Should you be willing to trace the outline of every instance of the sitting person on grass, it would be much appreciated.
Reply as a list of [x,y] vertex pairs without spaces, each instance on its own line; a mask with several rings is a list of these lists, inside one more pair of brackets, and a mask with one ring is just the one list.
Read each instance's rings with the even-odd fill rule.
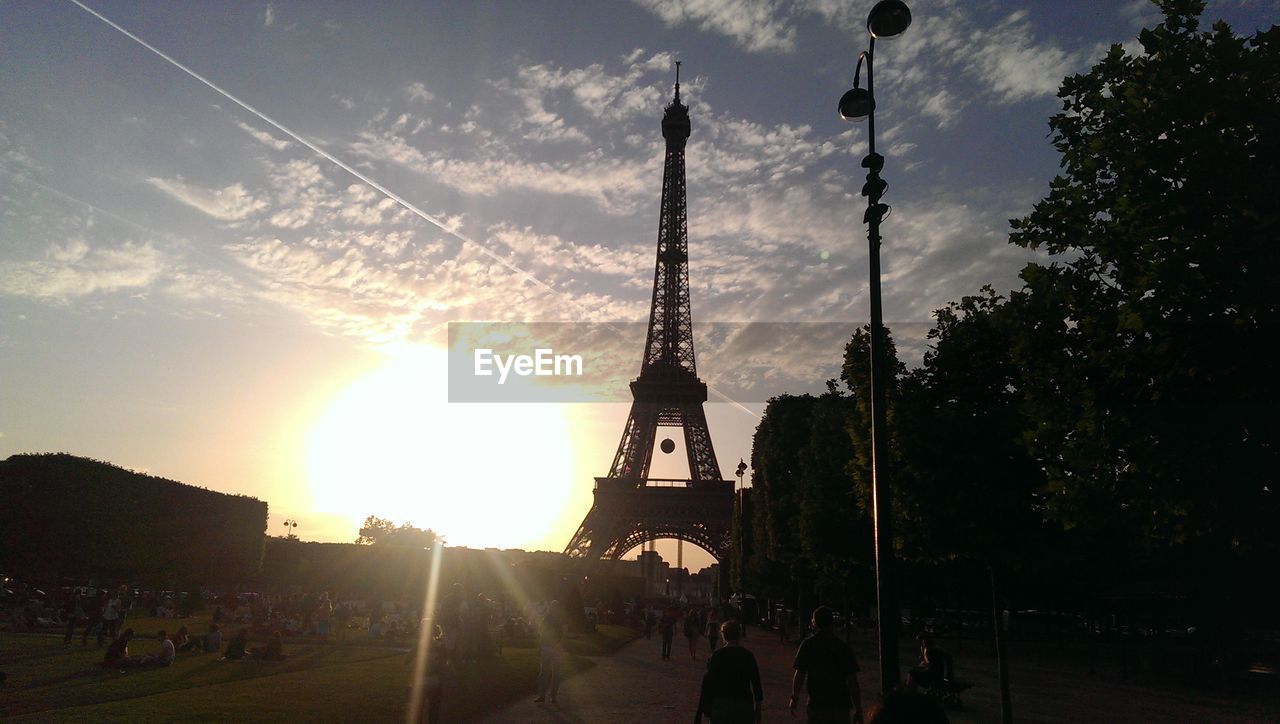
[[272,632],[265,646],[255,647],[250,650],[251,655],[264,660],[283,660],[288,657],[283,651],[283,640],[282,633],[278,630]]
[[108,647],[101,664],[105,668],[114,668],[128,665],[131,661],[128,651],[128,645],[134,635],[133,628],[126,628]]
[[210,625],[209,630],[203,638],[203,651],[207,653],[215,653],[221,650],[222,646],[222,636],[219,625],[215,623]]
[[188,628],[186,625],[180,627],[176,633],[171,638],[176,651],[188,651],[196,647],[197,643],[189,637]]
[[237,633],[229,642],[222,658],[224,660],[243,660],[248,654],[248,629],[242,627]]
[[160,649],[156,654],[144,656],[138,664],[142,666],[168,667],[173,665],[176,655],[174,643],[169,638],[163,629],[158,632],[157,638],[160,643]]

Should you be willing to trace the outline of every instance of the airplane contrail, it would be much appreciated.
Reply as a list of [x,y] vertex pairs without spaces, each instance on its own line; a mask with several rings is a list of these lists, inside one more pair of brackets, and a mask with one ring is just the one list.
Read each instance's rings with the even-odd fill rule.
[[[391,190],[335,156],[317,144],[305,138],[234,95],[95,10],[89,7],[79,0],[68,0],[72,3],[188,75],[353,176],[378,191],[418,217],[457,239],[476,248],[495,261],[533,284],[563,298],[571,299],[568,294],[542,281],[529,272],[515,265],[481,243],[447,225],[439,219],[429,214]],[[740,410],[754,417],[760,417],[755,412],[712,388],[715,393]]]
[[563,292],[538,279],[529,272],[515,265],[473,238],[454,229],[439,219],[429,214],[383,185],[346,163],[323,148],[288,128],[126,29],[78,0],[68,0],[74,4],[193,78],[260,119],[381,193],[423,220],[465,243],[470,244],[492,259],[535,285],[560,296],[567,296]]

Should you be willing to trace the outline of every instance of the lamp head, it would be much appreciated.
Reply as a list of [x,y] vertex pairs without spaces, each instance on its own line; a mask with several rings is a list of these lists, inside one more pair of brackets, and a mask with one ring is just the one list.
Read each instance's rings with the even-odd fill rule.
[[844,94],[840,100],[838,107],[840,115],[843,120],[854,122],[861,121],[867,118],[874,108],[874,100],[867,89],[856,86]]
[[869,34],[876,38],[886,38],[900,35],[910,24],[912,20],[910,10],[902,0],[879,0],[868,15],[867,26]]

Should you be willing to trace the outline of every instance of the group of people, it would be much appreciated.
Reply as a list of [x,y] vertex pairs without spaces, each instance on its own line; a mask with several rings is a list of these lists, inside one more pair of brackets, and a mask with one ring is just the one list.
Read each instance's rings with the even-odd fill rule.
[[[812,634],[801,643],[794,659],[792,683],[788,708],[793,716],[797,715],[802,693],[806,694],[805,719],[814,724],[863,722],[863,709],[857,676],[859,665],[850,647],[834,634],[834,612],[823,605],[812,613]],[[761,721],[763,694],[758,665],[753,654],[741,646],[742,629],[738,622],[730,620],[719,625],[724,646],[714,651],[707,663],[695,716],[695,724],[700,724],[705,716],[714,724],[745,724]],[[888,695],[869,721],[877,724],[946,724],[947,718],[937,702],[919,693],[914,687]],[[919,673],[913,673],[913,681],[950,674],[950,657],[937,648],[931,648],[927,639],[920,638],[922,662]]]
[[66,621],[64,643],[71,644],[77,625],[83,625],[81,644],[86,646],[89,635],[96,633],[98,646],[102,647],[105,641],[117,641],[120,628],[133,606],[133,601],[128,588],[121,585],[120,589],[102,590],[93,595],[75,589],[65,601],[61,611]]
[[[440,721],[444,691],[448,680],[459,667],[483,662],[498,652],[489,628],[493,615],[494,602],[481,593],[468,598],[461,583],[454,582],[442,597],[433,614],[433,619],[423,619],[419,622],[418,645],[409,651],[406,660],[412,668],[410,687],[414,694],[411,717],[424,723],[435,724]],[[554,634],[556,621],[563,618],[557,603],[552,603],[540,629],[543,651],[539,676],[539,701],[544,701],[548,693],[554,702],[559,684],[558,669],[559,642],[563,637],[563,629],[558,639]]]
[[191,637],[186,626],[182,626],[172,635],[161,629],[157,635],[159,651],[136,658],[129,654],[129,645],[136,638],[133,628],[126,628],[115,637],[107,648],[101,663],[102,667],[122,669],[151,666],[164,667],[173,665],[178,652],[207,653],[223,653],[219,660],[239,661],[250,657],[265,660],[285,660],[287,656],[284,651],[283,637],[280,631],[273,631],[264,646],[249,647],[249,627],[242,627],[227,642],[224,649],[222,633],[219,624],[211,623],[206,634]]
[[162,630],[158,631],[159,650],[154,654],[149,654],[139,657],[134,657],[130,655],[128,647],[134,638],[134,632],[132,628],[127,628],[117,636],[106,649],[102,663],[103,667],[120,669],[129,668],[138,668],[150,666],[159,667],[167,667],[172,665],[176,656],[176,648],[172,639]]
[[660,617],[656,617],[651,611],[645,613],[645,623],[646,635],[650,636],[656,619],[657,626],[662,642],[661,658],[668,661],[671,657],[672,647],[677,629],[681,629],[688,642],[688,649],[691,660],[697,658],[698,642],[705,637],[708,642],[709,651],[713,653],[716,649],[721,635],[722,618],[718,607],[712,606],[708,608],[693,606],[685,609],[673,603],[663,609]]
[[[801,644],[794,661],[794,673],[789,708],[792,714],[796,713],[802,690],[807,692],[807,719],[811,722],[862,722],[861,694],[856,675],[859,668],[852,650],[833,633],[834,615],[828,607],[818,607],[812,615],[814,633]],[[730,620],[720,624],[719,631],[724,646],[713,651],[707,663],[695,716],[695,724],[699,724],[705,715],[714,724],[734,724],[760,721],[763,695],[758,665],[753,654],[741,645],[743,630],[738,621]]]

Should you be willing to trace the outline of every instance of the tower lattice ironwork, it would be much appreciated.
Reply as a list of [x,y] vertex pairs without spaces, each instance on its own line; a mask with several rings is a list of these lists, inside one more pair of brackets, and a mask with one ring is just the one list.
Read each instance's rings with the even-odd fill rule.
[[[688,265],[687,205],[685,183],[685,146],[692,130],[687,107],[680,100],[679,63],[673,99],[665,109],[661,127],[666,147],[651,313],[640,373],[631,383],[633,404],[608,476],[596,478],[593,505],[565,551],[569,556],[587,559],[618,558],[641,543],[660,538],[674,538],[692,542],[723,561],[728,555],[734,485],[721,477],[703,407],[707,399],[707,385],[696,375]],[[682,427],[689,470],[689,479],[651,479],[649,473],[659,427]]]

